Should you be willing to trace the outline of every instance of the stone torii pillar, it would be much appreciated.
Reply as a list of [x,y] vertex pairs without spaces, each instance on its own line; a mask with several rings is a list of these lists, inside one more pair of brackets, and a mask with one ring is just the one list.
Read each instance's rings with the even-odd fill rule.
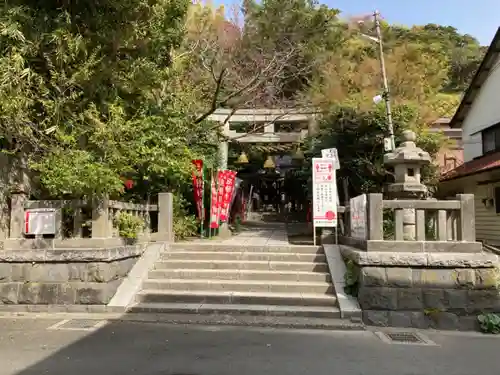
[[[219,161],[219,167],[222,169],[227,169],[228,163],[229,141],[225,138],[220,140],[218,153]],[[230,128],[229,121],[225,123],[223,123],[223,134],[226,138],[229,136]]]
[[[427,187],[421,183],[421,167],[430,163],[431,159],[430,154],[415,145],[416,135],[413,131],[407,130],[403,132],[404,142],[392,152],[384,155],[384,165],[394,167],[395,182],[389,185],[388,192],[392,199],[424,199],[428,191]],[[405,240],[415,240],[416,232],[415,213],[415,209],[403,209],[403,235]]]

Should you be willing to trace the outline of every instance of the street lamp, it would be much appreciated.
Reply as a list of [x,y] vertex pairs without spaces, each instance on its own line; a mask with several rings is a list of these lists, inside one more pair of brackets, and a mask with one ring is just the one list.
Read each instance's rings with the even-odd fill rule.
[[372,99],[377,104],[382,98],[385,102],[387,120],[391,146],[392,150],[396,149],[395,148],[395,144],[394,133],[391,108],[390,95],[386,70],[383,49],[383,44],[380,23],[379,17],[380,15],[377,9],[373,14],[373,18],[377,37],[375,37],[361,33],[361,37],[362,36],[370,40],[378,43],[379,55],[380,67],[383,80],[383,87],[384,91],[381,96],[378,95]]

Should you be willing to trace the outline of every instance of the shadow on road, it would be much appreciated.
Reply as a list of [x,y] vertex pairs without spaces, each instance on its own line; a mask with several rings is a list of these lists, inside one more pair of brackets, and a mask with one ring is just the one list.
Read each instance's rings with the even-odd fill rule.
[[[283,373],[296,374],[308,374],[308,367],[326,374],[326,368],[315,363],[317,356],[327,356],[331,348],[327,345],[318,345],[316,354],[308,353],[297,331],[288,333],[269,330],[253,330],[242,327],[214,327],[174,325],[158,323],[140,323],[114,321],[90,333],[80,331],[58,330],[44,330],[34,334],[45,335],[48,348],[61,347],[50,355],[27,368],[16,373],[16,375],[95,375],[106,374],[127,375],[131,374],[158,375],[181,375],[278,374],[280,369],[289,369]],[[30,355],[40,348],[30,347],[30,341],[37,341],[27,338],[26,345],[19,349],[26,353],[26,361],[30,362]],[[296,360],[305,354],[303,360]]]
[[[0,374],[17,375],[206,375],[328,375],[337,374],[352,375],[356,374],[377,375],[434,375],[439,374],[462,375],[495,373],[498,341],[475,339],[459,340],[455,337],[436,347],[385,344],[369,332],[317,332],[294,330],[259,330],[240,327],[215,327],[170,325],[158,323],[138,323],[113,321],[88,334],[77,331],[45,330],[23,332],[14,351],[0,348],[0,363],[5,363],[7,353],[19,359],[17,368],[25,368],[17,372],[6,372],[0,365]],[[45,349],[40,349],[40,343],[44,343]]]

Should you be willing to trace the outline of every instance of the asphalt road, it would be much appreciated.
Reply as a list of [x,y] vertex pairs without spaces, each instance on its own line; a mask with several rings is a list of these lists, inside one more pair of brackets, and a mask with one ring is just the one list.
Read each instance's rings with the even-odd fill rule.
[[0,375],[99,375],[103,374],[130,375],[283,375],[287,374],[364,375],[468,375],[499,374],[498,355],[500,348],[500,337],[453,333],[423,333],[437,345],[425,346],[389,344],[379,339],[373,332],[313,331],[284,330],[226,327],[178,326],[156,323],[112,322],[94,331],[47,329],[62,319],[46,319],[4,318],[0,319]]

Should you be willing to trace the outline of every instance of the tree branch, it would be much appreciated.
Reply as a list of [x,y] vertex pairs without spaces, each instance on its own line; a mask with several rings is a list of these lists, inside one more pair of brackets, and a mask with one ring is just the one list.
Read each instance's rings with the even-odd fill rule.
[[212,114],[214,113],[218,106],[217,99],[220,93],[222,85],[222,82],[224,78],[226,70],[222,69],[217,79],[216,80],[216,87],[215,91],[213,95],[212,102],[210,109],[202,115],[195,119],[194,123],[197,124],[203,121],[207,118]]

